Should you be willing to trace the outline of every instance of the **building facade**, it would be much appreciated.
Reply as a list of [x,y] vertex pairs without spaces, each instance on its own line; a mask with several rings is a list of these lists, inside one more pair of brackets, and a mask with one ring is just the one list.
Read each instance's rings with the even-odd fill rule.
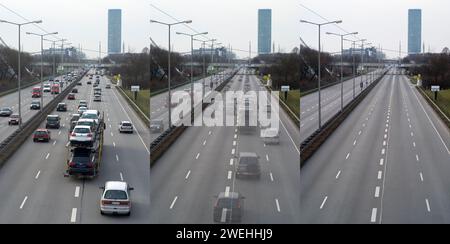
[[122,13],[121,9],[110,9],[108,12],[108,54],[114,54],[121,53],[122,40]]
[[258,13],[258,54],[266,54],[271,53],[272,39],[272,10],[270,9],[260,9]]
[[421,53],[422,39],[422,11],[419,9],[410,9],[408,15],[408,53],[410,54],[414,54]]

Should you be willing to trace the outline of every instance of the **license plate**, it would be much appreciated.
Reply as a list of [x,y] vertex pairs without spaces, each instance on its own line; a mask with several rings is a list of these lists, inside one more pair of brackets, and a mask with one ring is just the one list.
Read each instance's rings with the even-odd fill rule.
[[120,205],[120,202],[112,202],[112,205]]

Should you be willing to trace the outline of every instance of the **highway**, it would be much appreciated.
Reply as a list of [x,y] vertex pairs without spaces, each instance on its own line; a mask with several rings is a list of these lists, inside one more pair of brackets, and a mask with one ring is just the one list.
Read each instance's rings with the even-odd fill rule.
[[[214,196],[222,192],[239,192],[245,197],[242,223],[263,223],[267,224],[284,223],[300,223],[299,211],[300,207],[299,188],[300,181],[299,174],[299,128],[290,119],[285,112],[280,110],[280,145],[265,145],[259,137],[259,132],[249,135],[241,134],[237,127],[190,127],[181,136],[158,161],[156,165],[152,167],[150,180],[151,198],[150,219],[152,223],[203,224],[213,224],[213,214]],[[235,156],[242,152],[255,152],[260,158],[262,174],[260,180],[236,179],[235,175],[237,162]],[[250,85],[250,90],[255,91],[265,89],[254,75],[249,75],[244,69],[228,83],[229,90],[240,91],[244,89],[245,84]]]
[[[318,91],[301,97],[300,107],[301,105],[301,114],[300,118],[301,122],[301,141],[303,141],[313,134],[319,128],[318,121]],[[321,91],[322,101],[321,99],[322,107],[322,125],[323,125],[336,114],[340,112],[341,106],[341,82],[332,86],[326,88]],[[343,92],[344,96],[344,107],[353,100],[353,81],[355,81],[355,96],[358,96],[361,92],[367,88],[366,81],[371,81],[372,77],[370,72],[369,74],[360,76],[344,81],[344,87]],[[363,88],[361,89],[360,87],[361,77],[363,81]],[[377,70],[372,72],[378,76],[379,70]]]
[[375,224],[450,223],[450,197],[448,193],[450,165],[450,132],[406,77],[402,75],[387,75],[383,79],[316,153],[301,170],[300,196],[301,200],[301,223],[348,223]]
[[[75,101],[64,101],[68,104],[69,112],[53,112],[60,115],[62,119],[62,126],[60,130],[52,130],[52,139],[50,143],[33,143],[31,137],[19,149],[0,170],[0,192],[3,196],[0,208],[0,223],[9,223],[79,224],[122,223],[149,223],[148,213],[150,200],[149,195],[149,150],[148,146],[149,136],[148,127],[143,123],[117,91],[114,86],[110,89],[105,89],[107,78],[101,77],[100,87],[103,89],[102,102],[92,102],[93,94],[92,86],[86,84],[87,78],[83,78],[83,86],[78,86],[79,92]],[[107,128],[104,135],[104,146],[102,162],[98,176],[92,180],[88,179],[65,178],[66,162],[68,151],[66,147],[68,136],[69,121],[72,113],[76,111],[80,99],[87,99],[90,109],[98,109],[104,113]],[[125,180],[136,190],[131,193],[132,207],[131,217],[100,216],[99,205],[101,190],[98,188],[111,179],[116,181]],[[135,125],[135,134],[118,134],[118,123],[123,120],[129,120]]]

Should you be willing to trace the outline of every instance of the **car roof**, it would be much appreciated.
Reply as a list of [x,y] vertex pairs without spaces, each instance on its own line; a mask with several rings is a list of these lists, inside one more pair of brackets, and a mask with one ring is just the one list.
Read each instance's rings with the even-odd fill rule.
[[79,119],[78,122],[92,122],[92,123],[96,121],[93,119],[89,119],[81,118],[83,119]]
[[238,155],[241,157],[257,157],[257,154],[256,153],[248,152],[242,152]]
[[132,122],[128,121],[121,121],[121,123],[128,123],[132,124]]
[[221,199],[229,198],[234,199],[238,199],[240,195],[239,193],[235,192],[229,192],[227,197],[225,192],[221,192],[220,194],[219,192],[218,198]]
[[40,128],[35,131],[37,131],[42,132],[40,131],[48,132],[48,130],[46,129]]
[[113,181],[109,181],[105,183],[105,190],[118,190],[127,191],[128,189],[128,184],[125,182]]
[[90,131],[91,127],[90,126],[78,125],[76,127],[75,125],[75,130],[76,128],[89,129]]
[[59,115],[49,115],[46,117],[59,117]]

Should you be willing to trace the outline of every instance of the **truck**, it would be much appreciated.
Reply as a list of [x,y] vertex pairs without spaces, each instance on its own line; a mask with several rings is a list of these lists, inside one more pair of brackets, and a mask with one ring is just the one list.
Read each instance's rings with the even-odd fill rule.
[[42,91],[40,87],[34,87],[32,90],[32,98],[40,98],[42,95]]
[[71,140],[69,135],[69,140],[67,144],[66,143],[68,150],[66,163],[67,169],[64,175],[66,177],[73,177],[84,178],[86,177],[93,178],[98,175],[100,168],[102,157],[103,146],[104,136],[104,130],[106,129],[106,125],[104,121],[104,112],[99,117],[96,123],[95,127],[92,131],[92,141],[88,143],[85,141],[78,141],[75,139]]

